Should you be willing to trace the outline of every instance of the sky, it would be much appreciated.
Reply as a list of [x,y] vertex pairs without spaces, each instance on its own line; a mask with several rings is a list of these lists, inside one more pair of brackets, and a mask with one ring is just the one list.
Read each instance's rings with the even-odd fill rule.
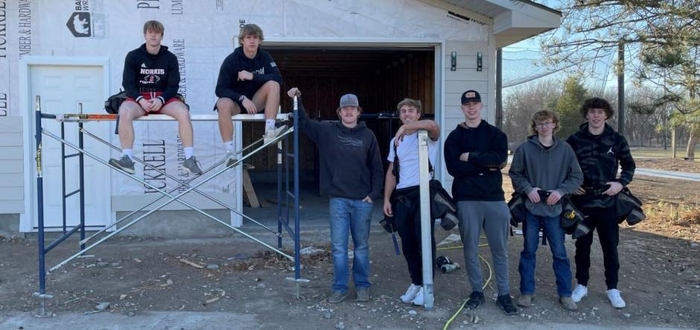
[[[503,51],[503,78],[504,92],[507,92],[509,86],[530,81],[534,81],[538,79],[563,79],[567,74],[554,68],[539,66],[535,64],[543,59],[543,53],[540,47],[538,37],[533,37],[504,48]],[[587,88],[596,90],[614,88],[617,86],[617,78],[614,74],[612,64],[617,60],[616,56],[611,56],[605,61],[601,61],[596,67],[596,77],[607,76],[608,80],[602,79],[589,79],[584,82]],[[556,9],[561,1],[544,0],[536,2]]]
[[[567,74],[554,68],[535,65],[542,60],[543,54],[536,37],[528,39],[507,47],[503,48],[503,84],[505,88],[518,84],[539,79],[563,79]],[[608,80],[598,79],[591,79],[585,82],[586,87],[596,89],[616,88],[617,84],[617,78],[614,74],[612,64],[617,60],[617,56],[610,56],[606,61],[602,61],[596,66],[597,77],[608,76]]]

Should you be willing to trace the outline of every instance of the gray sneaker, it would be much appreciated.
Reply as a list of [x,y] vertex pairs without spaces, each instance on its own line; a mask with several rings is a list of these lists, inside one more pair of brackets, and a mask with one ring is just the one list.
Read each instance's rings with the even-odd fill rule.
[[338,291],[334,291],[328,298],[328,302],[334,304],[340,303],[341,302],[347,297],[347,293],[345,293]]
[[127,155],[123,155],[121,158],[117,159],[110,159],[108,163],[113,166],[121,170],[130,174],[135,174],[134,163]]
[[517,302],[517,305],[523,307],[530,307],[532,304],[533,299],[533,295],[525,294],[521,294]]
[[560,303],[563,308],[567,310],[573,311],[577,310],[577,306],[573,299],[570,297],[560,297],[559,300]]
[[368,302],[370,299],[370,293],[368,288],[359,288],[355,291],[357,291],[357,296],[356,301],[359,302]]
[[185,170],[191,174],[200,175],[202,174],[202,171],[198,164],[196,160],[196,157],[192,156],[184,161],[182,165]]

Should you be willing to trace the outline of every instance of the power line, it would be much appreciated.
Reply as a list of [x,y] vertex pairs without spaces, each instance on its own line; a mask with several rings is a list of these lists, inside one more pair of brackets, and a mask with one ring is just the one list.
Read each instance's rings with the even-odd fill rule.
[[502,88],[507,88],[515,86],[532,81],[554,74],[575,66],[576,65],[572,64],[562,68],[552,70],[539,74],[526,76],[521,78],[509,81],[503,82]]

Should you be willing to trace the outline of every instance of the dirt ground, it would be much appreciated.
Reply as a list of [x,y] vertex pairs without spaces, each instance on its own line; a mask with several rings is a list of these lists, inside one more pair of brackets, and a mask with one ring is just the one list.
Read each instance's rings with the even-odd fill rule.
[[[136,317],[144,311],[235,312],[255,315],[263,329],[441,329],[454,316],[449,329],[487,327],[506,318],[491,299],[477,311],[458,311],[470,292],[464,270],[435,275],[435,307],[431,311],[400,303],[399,298],[410,282],[403,257],[395,255],[391,238],[375,223],[370,240],[373,278],[372,299],[369,303],[356,303],[352,295],[342,303],[333,305],[326,302],[332,274],[327,232],[302,232],[303,246],[312,251],[303,257],[302,278],[310,281],[299,285],[300,298],[296,299],[297,285],[285,278],[294,277],[293,264],[240,235],[207,239],[172,239],[125,237],[113,239],[91,251],[94,256],[69,263],[47,277],[46,292],[55,296],[48,301],[47,309],[56,314],[92,311],[99,302],[110,302],[104,313],[120,313]],[[555,283],[551,267],[551,254],[546,247],[540,248],[537,272],[537,289],[535,305],[510,318],[536,325],[550,323],[589,324],[616,327],[633,325],[684,328],[696,328],[700,323],[700,183],[637,176],[629,188],[645,202],[646,221],[634,227],[622,226],[620,249],[621,258],[620,289],[628,305],[626,309],[616,310],[606,300],[600,246],[594,245],[589,296],[579,304],[579,312],[564,311],[556,301]],[[38,290],[36,241],[32,239],[0,237],[0,313],[38,311],[38,302],[31,295]],[[676,160],[638,160],[638,167],[675,170],[700,173],[699,163]],[[523,238],[516,235],[509,241],[511,294],[517,298],[519,277],[516,269]],[[50,253],[46,262],[49,268],[77,251],[75,241],[69,241]],[[464,259],[460,249],[451,244],[437,251],[462,265]],[[457,233],[436,229],[438,240]],[[568,253],[573,260],[574,249],[573,240],[567,239]],[[275,244],[274,235],[261,233],[262,240]],[[481,248],[481,254],[490,262],[489,248]],[[494,293],[492,282],[486,290],[487,298]],[[485,279],[489,276],[488,268],[484,265]]]

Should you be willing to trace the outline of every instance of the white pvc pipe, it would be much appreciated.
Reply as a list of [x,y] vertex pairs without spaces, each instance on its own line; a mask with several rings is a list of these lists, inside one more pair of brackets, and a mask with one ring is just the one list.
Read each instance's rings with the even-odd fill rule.
[[420,130],[418,134],[419,150],[419,174],[420,203],[422,255],[423,277],[424,303],[425,310],[432,310],[434,305],[433,278],[433,265],[431,227],[429,180],[428,143],[428,134],[426,130]]

